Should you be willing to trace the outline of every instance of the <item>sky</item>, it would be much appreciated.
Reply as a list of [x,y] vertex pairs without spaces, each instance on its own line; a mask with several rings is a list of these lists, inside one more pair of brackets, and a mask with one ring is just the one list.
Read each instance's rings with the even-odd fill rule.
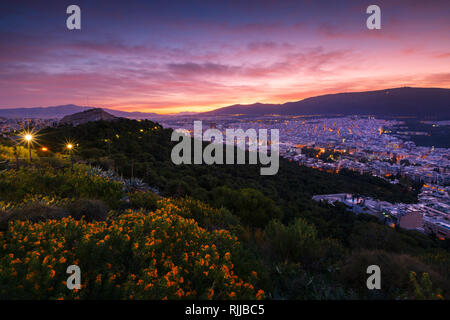
[[[31,1],[2,0],[0,4],[0,108],[36,107],[70,104],[110,108],[119,110],[166,113],[207,111],[234,104],[281,103],[331,93],[373,90],[405,86],[450,88],[450,1],[397,0],[313,1],[268,0],[138,1],[133,0],[83,1],[79,0]],[[81,9],[81,30],[68,30],[66,26],[66,7],[76,3]],[[376,3],[381,9],[381,30],[369,30],[366,26],[366,7]]]

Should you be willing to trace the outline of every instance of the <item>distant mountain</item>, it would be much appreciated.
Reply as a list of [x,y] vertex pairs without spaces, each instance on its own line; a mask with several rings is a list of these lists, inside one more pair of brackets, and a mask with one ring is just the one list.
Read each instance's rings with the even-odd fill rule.
[[264,104],[258,103],[250,105],[235,105],[218,109],[200,114],[209,116],[222,115],[231,115],[242,114],[250,116],[260,116],[270,114],[293,115],[313,115],[317,114],[326,115],[334,115],[338,114],[349,115],[401,116],[409,116],[439,119],[450,119],[450,89],[436,88],[418,88],[404,87],[400,88],[361,92],[330,94],[308,98],[300,101],[281,104]]
[[62,118],[59,123],[62,124],[71,124],[75,126],[92,121],[97,121],[102,120],[111,121],[119,119],[119,118],[112,115],[106,112],[100,108],[96,108],[94,109],[90,109],[70,115],[68,115]]
[[[65,116],[95,108],[93,107],[79,106],[71,104],[66,105],[47,107],[24,108],[4,109],[0,109],[0,117],[11,118],[39,118],[43,119],[56,118],[62,118]],[[163,117],[165,116],[154,113],[132,112],[128,112],[104,108],[103,110],[108,113],[117,117],[122,117],[140,119],[154,119]]]
[[[135,119],[143,119],[158,120],[175,117],[194,117],[235,115],[260,116],[272,114],[293,115],[361,115],[417,117],[428,119],[450,120],[450,89],[438,88],[418,88],[405,87],[382,90],[359,92],[331,94],[307,98],[303,100],[281,104],[267,104],[257,103],[249,105],[234,105],[202,113],[185,112],[176,114],[162,115],[154,113],[136,112],[129,112],[103,108],[103,110],[114,116]],[[28,108],[0,109],[0,117],[9,118],[59,118],[94,108],[70,104],[61,106]]]
[[49,107],[22,108],[0,109],[0,116],[7,118],[41,118],[45,119],[52,118],[61,118],[67,115],[83,111],[89,109],[88,107],[83,107],[70,104],[68,105]]

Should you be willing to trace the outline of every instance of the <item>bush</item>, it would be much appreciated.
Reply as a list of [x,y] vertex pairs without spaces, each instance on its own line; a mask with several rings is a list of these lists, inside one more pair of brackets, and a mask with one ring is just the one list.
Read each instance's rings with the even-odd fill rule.
[[79,220],[83,218],[87,221],[102,221],[106,219],[108,214],[108,209],[106,205],[102,201],[98,200],[86,199],[78,199],[69,205],[68,208],[70,214],[74,219]]
[[54,207],[43,202],[39,201],[33,201],[25,206],[21,207],[14,208],[2,213],[0,216],[0,230],[6,230],[10,221],[21,220],[21,221],[28,220],[33,222],[44,221],[50,219],[60,219],[68,216],[68,212],[61,208]]
[[[236,274],[234,253],[240,244],[229,232],[222,230],[209,232],[202,228],[192,219],[185,219],[178,215],[181,209],[170,202],[156,211],[147,214],[131,211],[108,221],[98,221],[88,222],[70,217],[58,221],[51,220],[35,223],[28,221],[19,221],[11,222],[7,231],[0,233],[0,299],[202,299],[259,299],[264,297],[264,292],[254,287],[259,275],[255,272]],[[65,269],[72,264],[78,265],[81,270],[82,289],[78,290],[68,290],[65,282],[68,277]]]
[[179,214],[186,218],[193,218],[201,226],[209,230],[227,229],[236,231],[240,224],[240,219],[225,208],[218,209],[214,208],[203,202],[190,198],[180,198],[175,200],[171,200],[166,198],[161,200],[162,203],[173,201],[184,210]]
[[279,263],[276,267],[271,275],[274,285],[274,298],[277,299],[300,300],[316,300],[357,299],[357,295],[352,290],[348,290],[344,288],[339,284],[331,281],[324,276],[313,274],[308,272],[298,263]]
[[160,198],[158,195],[150,191],[136,191],[136,192],[128,194],[130,207],[134,209],[143,209],[152,211],[153,210],[157,209],[157,202]]
[[311,265],[317,260],[320,242],[317,238],[317,232],[313,225],[309,225],[303,218],[296,218],[294,222],[286,226],[278,220],[274,220],[269,223],[265,229],[265,233],[268,244],[270,256],[276,261],[281,262],[288,261],[295,262],[299,262],[305,265]]
[[443,299],[443,297],[440,290],[438,288],[437,290],[433,288],[433,285],[429,276],[428,273],[422,273],[422,276],[419,282],[416,272],[410,272],[410,281],[414,289],[413,295],[404,297],[405,299],[426,300],[439,300]]
[[76,165],[73,171],[69,168],[54,170],[56,169],[50,167],[34,168],[24,167],[18,170],[9,170],[0,172],[0,193],[2,196],[2,200],[12,202],[20,202],[24,199],[33,195],[42,194],[55,197],[64,198],[80,198],[99,199],[103,201],[113,208],[118,207],[121,203],[123,197],[122,184],[94,174],[89,174],[89,166]]
[[218,187],[212,190],[212,201],[215,207],[225,207],[231,211],[234,215],[238,216],[243,223],[248,226],[263,228],[272,219],[282,219],[282,212],[272,199],[266,197],[258,190],[250,188],[246,188],[237,190],[233,190],[227,187]]
[[[364,250],[350,255],[339,273],[340,280],[348,287],[357,291],[363,296],[369,298],[391,299],[400,298],[404,296],[413,296],[415,288],[411,283],[410,272],[415,272],[421,274],[425,272],[429,275],[433,283],[444,290],[444,295],[450,291],[450,284],[448,280],[440,274],[436,272],[427,265],[410,255],[389,253],[384,251],[379,250],[371,251]],[[366,286],[366,281],[369,276],[366,272],[368,265],[379,265],[381,272],[381,290],[368,290]]]

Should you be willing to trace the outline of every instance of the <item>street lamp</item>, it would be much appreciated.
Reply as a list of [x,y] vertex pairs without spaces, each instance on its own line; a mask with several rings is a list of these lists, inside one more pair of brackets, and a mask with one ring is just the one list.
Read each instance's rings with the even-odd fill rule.
[[31,155],[31,150],[30,146],[33,139],[34,138],[32,134],[30,133],[25,133],[24,135],[24,139],[27,143],[27,145],[28,149],[30,164],[32,160]]
[[72,151],[74,146],[73,145],[72,143],[67,143],[66,146],[67,150],[69,150],[70,157],[71,161],[71,171],[73,171],[73,166],[74,162],[73,159],[73,155]]

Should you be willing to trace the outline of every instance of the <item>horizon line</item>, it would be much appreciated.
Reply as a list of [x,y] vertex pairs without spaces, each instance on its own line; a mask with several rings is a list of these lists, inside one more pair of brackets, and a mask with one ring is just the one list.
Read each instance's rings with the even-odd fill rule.
[[[85,108],[90,108],[95,109],[95,108],[132,113],[151,113],[159,115],[174,115],[186,113],[198,114],[215,111],[224,108],[235,106],[250,106],[258,104],[263,105],[276,105],[281,106],[285,104],[290,103],[299,102],[307,99],[319,97],[324,96],[341,94],[352,93],[374,92],[377,91],[391,90],[407,88],[420,89],[450,89],[446,87],[434,87],[436,86],[427,87],[401,86],[389,88],[379,89],[360,91],[342,91],[336,92],[317,95],[313,95],[297,100],[288,100],[280,103],[262,102],[257,101],[252,103],[245,104],[239,103],[230,104],[205,111],[183,111],[167,113],[160,113],[152,111],[144,111],[134,110],[130,111],[126,110],[116,109],[114,107],[100,106],[94,106],[80,105],[72,103],[63,104],[51,106],[25,107],[0,107],[0,110],[17,109],[36,109],[40,108],[44,109],[57,107],[68,106],[75,106]],[[164,107],[165,109],[171,107]]]

